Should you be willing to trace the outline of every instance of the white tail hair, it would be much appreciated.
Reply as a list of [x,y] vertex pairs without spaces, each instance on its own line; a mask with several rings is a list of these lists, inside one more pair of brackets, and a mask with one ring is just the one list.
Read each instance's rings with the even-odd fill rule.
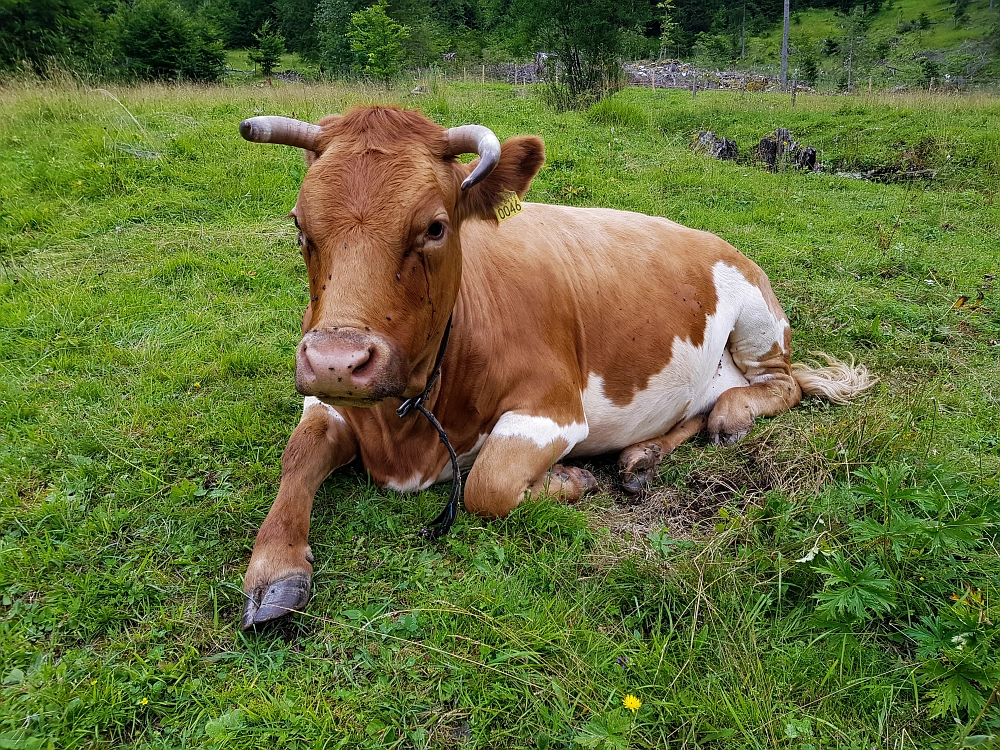
[[856,364],[852,355],[850,363],[843,362],[821,352],[810,352],[813,356],[826,360],[826,366],[814,366],[798,363],[792,364],[792,374],[805,394],[820,397],[838,404],[846,404],[877,383],[879,378],[872,376],[864,365]]

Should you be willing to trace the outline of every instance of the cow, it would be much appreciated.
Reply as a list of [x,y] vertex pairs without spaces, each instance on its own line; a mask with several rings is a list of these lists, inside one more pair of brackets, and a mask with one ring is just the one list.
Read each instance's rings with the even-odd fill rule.
[[[375,105],[328,117],[315,124],[274,116],[253,117],[240,124],[244,139],[300,147],[309,165],[291,215],[308,273],[309,293],[295,363],[295,389],[305,397],[302,415],[284,450],[278,495],[258,532],[244,581],[245,605],[241,625],[246,630],[304,607],[310,594],[313,557],[308,540],[313,497],[328,474],[358,459],[379,487],[413,493],[466,472],[465,510],[485,518],[503,518],[525,499],[540,494],[571,503],[597,486],[592,473],[567,461],[616,451],[625,487],[637,491],[655,475],[662,457],[702,430],[715,442],[732,443],[747,435],[757,417],[777,415],[799,404],[803,392],[844,404],[875,382],[863,366],[832,360],[820,368],[790,363],[790,326],[763,270],[720,237],[663,219],[627,211],[515,202],[523,209],[500,223],[496,206],[524,195],[545,158],[539,137],[515,136],[502,143],[483,125],[443,128],[414,111]],[[457,159],[462,153],[479,155],[469,164]]]

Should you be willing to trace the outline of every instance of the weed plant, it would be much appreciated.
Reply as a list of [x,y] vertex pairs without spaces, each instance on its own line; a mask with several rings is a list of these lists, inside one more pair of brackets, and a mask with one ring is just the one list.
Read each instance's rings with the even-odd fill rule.
[[[439,83],[427,94],[332,86],[89,88],[22,81],[0,92],[0,748],[503,747],[890,749],[989,747],[1000,730],[998,642],[998,373],[998,100],[988,97],[805,97],[704,93],[626,91],[588,113],[552,113],[532,88]],[[502,136],[536,132],[546,140],[548,158],[527,199],[656,213],[722,235],[766,268],[790,318],[796,360],[815,350],[862,361],[881,378],[874,392],[849,408],[813,401],[760,425],[732,449],[691,442],[666,459],[655,491],[635,505],[615,494],[609,465],[596,462],[604,491],[573,508],[536,499],[497,523],[461,516],[452,534],[432,545],[416,534],[443,502],[442,488],[407,496],[376,488],[360,470],[340,471],[321,488],[313,515],[314,595],[306,613],[263,634],[240,634],[241,580],[255,534],[276,492],[280,453],[302,407],[293,387],[293,353],[308,286],[287,218],[306,166],[291,149],[246,144],[237,134],[239,120],[263,112],[312,119],[378,98],[418,107],[443,125],[483,122]],[[708,128],[745,144],[781,126],[820,149],[822,162],[842,168],[895,163],[921,142],[937,180],[890,184],[713,161],[686,148],[694,131]]]

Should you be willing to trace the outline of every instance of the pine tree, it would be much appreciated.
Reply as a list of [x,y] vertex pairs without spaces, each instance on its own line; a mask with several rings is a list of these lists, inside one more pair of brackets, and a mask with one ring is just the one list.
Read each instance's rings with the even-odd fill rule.
[[250,62],[260,66],[261,72],[266,78],[270,77],[280,61],[281,56],[285,50],[285,39],[281,34],[271,28],[270,21],[265,21],[254,36],[258,46],[247,53]]

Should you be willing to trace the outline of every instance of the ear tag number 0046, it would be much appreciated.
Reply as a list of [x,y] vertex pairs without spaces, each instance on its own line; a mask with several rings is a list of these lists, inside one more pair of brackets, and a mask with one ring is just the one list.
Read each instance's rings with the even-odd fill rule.
[[501,201],[494,209],[498,222],[501,222],[521,212],[523,207],[516,193],[511,190],[501,195]]

